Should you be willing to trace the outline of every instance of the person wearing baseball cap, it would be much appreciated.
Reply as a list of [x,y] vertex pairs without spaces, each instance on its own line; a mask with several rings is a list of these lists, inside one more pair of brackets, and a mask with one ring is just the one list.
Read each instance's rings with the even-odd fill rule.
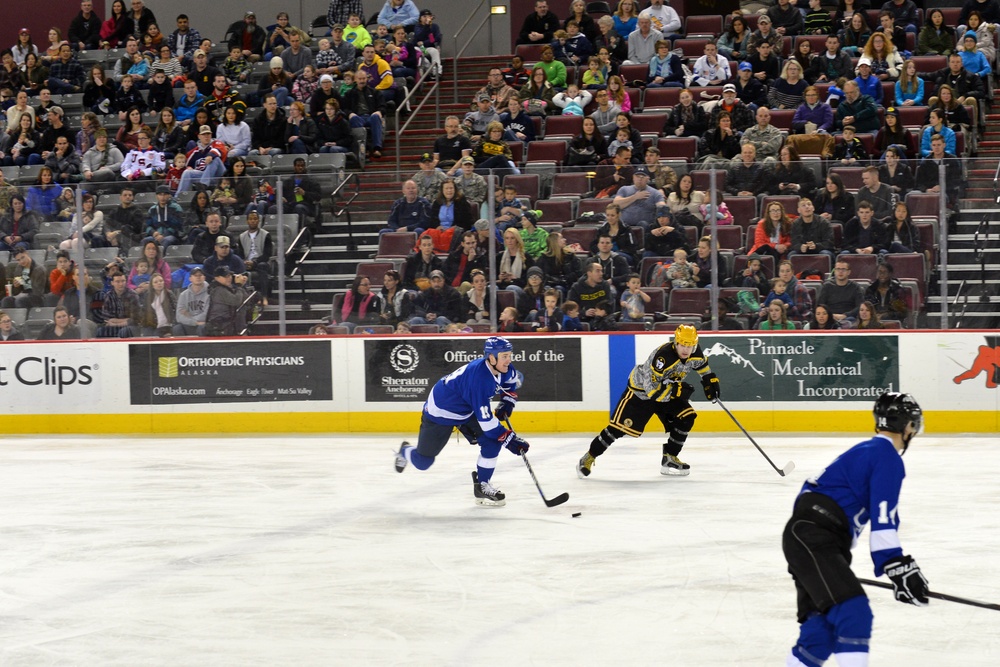
[[434,21],[433,11],[425,9],[420,12],[418,24],[414,28],[412,42],[423,49],[424,58],[421,64],[425,67],[430,78],[435,79],[441,75],[442,71],[440,55],[440,46],[442,42],[442,34],[440,28]]
[[443,184],[448,179],[443,170],[439,169],[433,153],[426,152],[421,155],[419,162],[420,169],[410,178],[416,183],[418,190],[418,197],[426,199],[429,202],[437,198]]
[[220,178],[225,172],[225,161],[223,157],[222,150],[213,139],[212,128],[208,125],[201,125],[199,129],[198,142],[188,155],[187,166],[182,175],[176,192],[178,195],[192,188],[194,182],[198,182],[209,188],[212,187],[214,179]]
[[206,282],[206,273],[202,267],[196,265],[189,272],[190,285],[179,295],[177,302],[176,319],[173,329],[174,336],[185,336],[204,335],[204,330],[209,304],[209,292]]
[[[737,74],[737,78],[734,84],[736,87],[737,97],[746,105],[767,106],[766,89],[764,85],[754,74],[753,65],[748,61],[742,61],[738,67]],[[751,125],[753,121],[751,118]]]
[[207,257],[203,263],[206,274],[211,275],[217,275],[217,269],[226,268],[234,274],[241,274],[246,272],[245,263],[233,248],[230,237],[227,234],[223,233],[216,238],[213,254]]
[[235,336],[240,335],[245,330],[249,308],[243,306],[249,295],[244,286],[247,279],[247,275],[235,275],[230,266],[222,265],[210,269],[206,261],[206,273],[213,275],[213,280],[208,289],[208,306],[204,321],[204,336]]
[[421,291],[414,297],[414,316],[410,321],[411,326],[418,324],[435,324],[442,328],[452,323],[462,320],[462,298],[458,290],[446,283],[446,277],[443,271],[439,269],[434,269],[429,273],[430,287]]
[[656,210],[667,206],[662,191],[650,186],[650,174],[648,168],[643,164],[635,166],[632,176],[632,184],[621,187],[612,202],[618,211],[605,211],[610,225],[613,216],[617,221],[619,215],[623,226],[638,226],[647,231],[656,224]]
[[267,39],[267,33],[257,22],[254,12],[247,10],[244,15],[243,21],[230,26],[229,30],[230,38],[227,45],[230,50],[237,46],[241,48],[244,57],[251,62],[259,62],[263,57],[265,43]]

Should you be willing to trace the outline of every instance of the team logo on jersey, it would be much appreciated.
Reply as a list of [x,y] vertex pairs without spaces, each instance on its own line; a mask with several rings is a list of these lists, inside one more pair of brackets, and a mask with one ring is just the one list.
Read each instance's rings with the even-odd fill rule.
[[390,364],[395,371],[402,374],[409,374],[416,370],[419,364],[419,354],[414,346],[407,344],[400,344],[393,348],[389,358]]
[[662,372],[665,367],[665,360],[661,357],[657,357],[654,362],[654,366],[657,371]]
[[631,428],[633,424],[633,420],[629,419],[625,419],[627,420],[624,420],[623,425],[628,428]]

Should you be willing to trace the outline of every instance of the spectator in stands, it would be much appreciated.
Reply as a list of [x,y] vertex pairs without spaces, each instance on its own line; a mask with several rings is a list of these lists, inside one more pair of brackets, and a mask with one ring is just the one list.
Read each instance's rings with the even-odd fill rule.
[[373,148],[366,153],[371,157],[377,159],[382,158],[384,118],[386,107],[381,91],[374,89],[368,85],[368,72],[364,69],[359,69],[355,75],[356,87],[347,93],[344,97],[342,107],[347,113],[352,128],[367,128],[371,131]]
[[176,19],[177,29],[170,34],[167,39],[167,44],[172,55],[182,61],[185,65],[189,65],[193,60],[193,54],[201,41],[201,37],[199,31],[190,27],[189,17],[185,14],[179,14]]
[[[701,167],[707,169],[717,165],[723,168],[734,158],[740,154],[741,148],[740,140],[742,133],[735,131],[733,127],[732,118],[729,112],[723,111],[717,114],[712,113],[716,120],[715,126],[706,133],[699,139],[698,150],[698,162]],[[736,90],[732,84],[726,84],[726,88],[732,91]]]
[[924,101],[924,81],[918,74],[916,64],[913,60],[907,60],[904,64],[899,80],[895,83],[895,105],[902,106],[922,105]]
[[537,266],[543,270],[545,287],[557,289],[563,296],[580,277],[581,273],[580,263],[574,251],[567,247],[566,239],[561,232],[551,232],[546,240],[546,251],[537,258]]
[[525,253],[532,261],[536,261],[547,248],[548,231],[538,226],[541,215],[541,211],[527,210],[522,213],[519,223],[520,225],[520,233]]
[[[534,65],[532,72],[532,79],[536,86],[542,85],[535,79],[538,69],[544,70],[546,75],[545,81],[552,87],[559,91],[565,88],[567,81],[567,73],[566,66],[561,62],[554,59],[554,51],[551,46],[547,45],[541,49],[540,61]],[[523,98],[524,89],[522,88],[521,94]]]
[[[953,89],[947,84],[943,84],[937,89],[936,102],[931,108],[938,110],[943,124],[957,133],[961,132],[966,133],[972,128],[973,122],[964,104],[959,104],[955,98]],[[930,124],[930,111],[928,111],[928,118],[926,122]],[[976,107],[975,102],[970,105]],[[957,154],[957,150],[951,151]]]
[[913,189],[915,183],[913,172],[905,162],[905,155],[899,145],[890,145],[885,152],[884,163],[879,166],[879,179],[889,187],[898,202],[905,199],[907,193]]
[[362,0],[330,0],[327,15],[327,23],[331,28],[338,24],[345,25],[348,21],[350,14],[364,15],[364,12]]
[[858,318],[856,326],[857,329],[882,329],[886,328],[877,312],[875,310],[875,306],[867,301],[862,301],[859,307],[858,314]]
[[872,205],[866,200],[861,200],[857,205],[857,215],[845,224],[843,245],[840,254],[879,255],[887,252],[888,236],[888,229],[882,221],[875,219]]
[[[919,74],[922,79],[933,82],[937,88],[945,84],[951,86],[959,104],[970,104],[975,108],[978,104],[978,100],[986,99],[986,90],[983,80],[977,75],[966,70],[960,53],[952,53],[948,59],[948,66],[934,72]],[[936,97],[931,97],[928,101],[929,106],[934,106],[937,101]]]
[[80,5],[80,11],[70,24],[67,36],[69,42],[73,49],[77,51],[93,50],[99,48],[100,38],[100,31],[102,20],[94,13],[92,0],[83,0]]
[[234,24],[230,29],[231,36],[228,43],[229,48],[239,46],[244,56],[252,62],[259,62],[263,57],[265,43],[267,39],[266,31],[257,24],[256,17],[253,11],[247,11],[241,24]]
[[419,161],[420,170],[410,178],[417,185],[418,191],[418,196],[429,201],[437,196],[440,191],[441,186],[448,178],[441,169],[437,168],[434,156],[430,153],[423,153]]
[[[80,64],[73,55],[69,44],[63,44],[59,52],[59,59],[52,63],[49,70],[50,77],[47,82],[47,86],[50,90],[59,94],[70,94],[80,92],[85,82],[85,72]],[[8,56],[12,62],[12,57],[8,51]]]
[[[808,40],[803,39],[797,42],[793,51],[792,58],[801,65],[802,77],[808,81],[808,76],[812,69],[812,65],[816,55],[812,50],[812,43]],[[819,0],[810,0],[810,2],[819,2]]]
[[808,4],[809,10],[805,15],[803,23],[803,33],[807,35],[826,35],[835,34],[834,26],[830,16],[830,12],[823,6],[822,0],[811,0]]
[[774,27],[774,32],[781,36],[795,36],[803,33],[804,23],[804,18],[802,12],[793,4],[788,0],[777,0],[777,3],[769,8],[766,15],[771,21]]
[[592,323],[596,316],[595,307],[598,303],[616,301],[614,291],[610,283],[604,279],[602,264],[598,261],[588,260],[584,270],[584,274],[571,288],[564,303],[564,311],[566,311],[565,305],[570,302],[578,305],[580,320],[586,323]]
[[817,302],[825,305],[835,321],[843,327],[851,327],[857,318],[858,309],[863,301],[863,289],[858,285],[850,281],[850,265],[842,260],[838,260],[835,265],[832,277],[823,283],[818,293]]
[[439,268],[430,272],[429,278],[430,286],[416,295],[413,302],[413,310],[414,316],[409,322],[411,326],[421,324],[435,324],[440,327],[462,320],[461,294],[454,288],[446,284],[444,273]]
[[712,86],[721,85],[731,78],[730,64],[724,56],[719,56],[716,44],[712,42],[707,42],[704,48],[704,55],[698,58],[695,62],[692,69],[693,79],[691,83],[695,86]]
[[785,62],[780,77],[774,80],[769,90],[768,95],[769,104],[772,109],[791,109],[796,108],[803,103],[804,99],[803,95],[808,83],[803,77],[803,69],[798,60],[790,59]]
[[833,261],[835,257],[833,232],[829,222],[816,214],[813,202],[808,197],[801,197],[798,204],[798,211],[799,217],[791,225],[791,247],[788,253],[789,258],[798,255],[826,255]]
[[701,210],[706,201],[706,193],[694,188],[693,178],[690,173],[681,176],[667,197],[666,202],[666,208],[670,213],[674,222],[679,227],[692,226],[697,228],[699,235],[704,223],[704,215]]
[[672,41],[682,36],[683,31],[681,20],[677,12],[663,0],[650,0],[650,5],[639,13],[639,18],[648,17],[652,20],[652,27],[663,35],[665,39]]
[[763,185],[765,174],[761,163],[756,158],[756,147],[750,143],[743,143],[740,155],[733,159],[729,168],[726,186],[726,192],[731,195],[754,196],[759,192]]
[[708,128],[708,117],[703,107],[694,103],[694,99],[690,90],[685,88],[680,92],[679,102],[673,109],[663,129],[664,134],[668,136],[687,137],[700,137]]
[[748,44],[747,53],[747,61],[758,54],[760,44],[767,43],[770,45],[769,56],[774,54],[771,52],[780,53],[782,38],[773,27],[773,23],[770,17],[765,14],[760,16],[757,23],[757,29],[751,33]]
[[[766,317],[759,322],[756,329],[761,330],[791,330],[795,329],[794,323],[789,321],[787,312],[789,307],[786,303],[780,300],[771,300],[769,304],[765,307]],[[784,289],[784,283],[777,279],[775,283],[776,286],[781,285],[780,289]]]
[[169,187],[161,185],[156,188],[156,204],[150,207],[146,216],[143,244],[153,242],[159,246],[165,251],[169,246],[181,242],[183,213],[182,209],[172,197]]
[[628,114],[631,110],[631,99],[625,87],[625,84],[620,76],[616,75],[612,75],[608,79],[607,89],[609,94],[609,99],[611,103],[619,108],[621,113]]
[[985,79],[992,73],[992,69],[989,59],[982,53],[978,49],[977,35],[971,31],[967,31],[962,40],[963,49],[960,52],[963,62],[963,66],[967,71]]
[[[62,187],[55,183],[54,175],[51,167],[43,166],[39,172],[34,184],[28,190],[25,201],[27,209],[40,216],[45,220],[52,219],[58,211],[58,200],[63,191]],[[59,137],[65,140],[66,137]]]
[[935,8],[928,11],[925,22],[919,34],[915,54],[919,56],[930,55],[941,55],[948,56],[955,50],[956,40],[955,31],[953,27],[946,25],[943,12],[939,9]]
[[121,166],[124,160],[120,150],[114,145],[108,142],[106,129],[101,128],[95,132],[95,145],[88,150],[82,157],[82,179],[87,182],[108,182],[116,180],[119,174]]
[[839,174],[832,173],[827,175],[824,188],[819,192],[813,201],[816,210],[820,217],[831,223],[835,222],[843,224],[855,216],[855,210],[854,197],[845,190],[842,179]]
[[858,76],[853,80],[858,86],[861,94],[872,98],[877,106],[881,103],[882,90],[881,81],[873,72],[871,59],[866,56],[862,56],[859,60],[857,68]]
[[791,124],[793,134],[827,134],[832,132],[834,123],[834,113],[829,104],[819,101],[819,90],[814,86],[808,86],[803,92],[803,101],[797,108]]
[[[216,138],[225,144],[227,151],[227,155],[230,159],[247,155],[252,143],[252,134],[249,126],[243,119],[243,112],[237,107],[227,107],[223,113],[223,121],[216,130]],[[292,105],[302,103],[296,102]]]
[[193,245],[191,253],[192,258],[196,263],[203,264],[207,258],[213,255],[217,240],[223,236],[227,236],[232,243],[232,238],[223,230],[221,217],[218,210],[212,209],[205,216],[204,227],[192,228],[189,239],[193,239]]
[[[632,170],[632,184],[623,186],[615,193],[614,202],[621,214],[622,220],[626,226],[638,226],[646,230],[654,226],[657,215],[657,210],[667,206],[663,193],[649,185],[650,177],[649,171],[645,165],[639,165]],[[629,239],[628,247],[623,250],[631,255],[634,253],[634,247]]]
[[832,330],[841,329],[840,324],[837,320],[833,319],[826,305],[822,304],[818,304],[815,309],[813,317],[802,327],[807,330]]
[[485,95],[495,109],[507,109],[509,100],[518,96],[517,91],[505,82],[500,67],[493,67],[489,70],[487,83],[478,91],[474,98],[473,105],[473,110],[478,109],[478,100]]
[[353,138],[351,128],[346,116],[341,112],[338,100],[331,97],[325,101],[323,114],[318,117],[316,122],[318,134],[317,145],[319,153],[351,153]]
[[[968,26],[963,25],[961,21],[957,31],[958,39],[955,50],[962,51],[964,47],[964,35],[973,34],[977,37],[977,50],[985,56],[990,63],[994,62],[996,58],[996,47],[994,43],[994,37],[997,27],[997,22],[1000,18],[1000,3],[993,3],[993,12],[986,12],[997,18],[987,20],[978,10],[970,12],[967,20]],[[19,58],[15,48],[15,61]]]
[[621,146],[616,150],[615,155],[599,163],[596,170],[596,175],[592,181],[594,189],[593,193],[602,197],[612,197],[625,185],[631,182],[634,169],[631,165],[631,157],[632,151],[626,146]]
[[[602,49],[608,52],[607,62],[610,70],[616,70],[628,57],[628,41],[614,30],[614,19],[607,15],[599,18],[597,22],[600,33],[594,41],[594,47],[600,58]],[[606,61],[602,59],[602,65]],[[610,71],[604,74],[609,75]]]
[[911,134],[901,123],[898,110],[894,107],[889,107],[885,112],[885,124],[876,135],[874,155],[883,155],[888,148],[894,145],[899,147],[903,155],[910,151],[915,143]]
[[402,197],[395,201],[390,210],[386,227],[380,230],[380,234],[389,232],[406,231],[413,231],[419,235],[429,226],[431,218],[430,203],[426,198],[420,196],[417,184],[412,180],[408,180],[403,183],[402,190]]
[[[904,65],[904,61],[899,51],[892,42],[890,37],[880,32],[874,32],[864,48],[862,57],[870,60],[873,76],[880,81],[886,81],[893,82],[897,80]],[[881,101],[881,95],[876,101]]]
[[526,145],[531,141],[535,140],[535,130],[533,121],[522,106],[517,91],[507,99],[506,110],[499,118],[504,128],[504,138],[510,141],[519,141]]
[[206,98],[198,91],[197,86],[194,81],[185,81],[184,86],[184,95],[178,100],[174,106],[175,113],[177,120],[183,127],[187,128],[193,121],[196,111],[202,107]]
[[911,0],[889,0],[882,5],[881,10],[889,12],[893,18],[895,26],[901,27],[907,32],[916,35],[919,22],[916,4]]
[[863,201],[868,201],[874,212],[874,216],[877,221],[883,222],[889,218],[892,214],[893,201],[894,197],[890,187],[880,182],[878,168],[874,166],[867,166],[862,173],[863,185],[855,196],[856,208]]
[[198,91],[207,97],[212,95],[216,76],[224,73],[220,70],[209,63],[208,58],[208,52],[198,48],[194,53],[193,58],[193,65],[185,75],[186,79],[195,81]]
[[727,83],[723,85],[722,98],[713,108],[709,119],[709,127],[717,127],[718,119],[722,112],[727,112],[731,118],[733,131],[740,134],[755,123],[755,112],[737,96],[737,85],[733,83]]
[[607,205],[605,212],[606,222],[597,230],[597,234],[589,249],[592,254],[597,254],[598,250],[597,239],[603,235],[608,235],[612,241],[612,250],[622,255],[626,262],[632,265],[637,257],[639,249],[633,240],[631,226],[623,220],[623,207],[616,203]]
[[815,173],[802,162],[797,150],[793,146],[787,145],[782,147],[779,153],[779,160],[775,167],[767,192],[774,195],[798,195],[802,197],[812,197],[816,186]]
[[843,50],[848,54],[852,56],[858,56],[870,37],[871,31],[863,12],[861,11],[855,11],[851,16],[844,28],[839,33],[839,38]]
[[504,247],[496,258],[497,288],[513,292],[517,298],[522,292],[527,280],[527,270],[534,265],[533,260],[526,254],[523,241],[518,229],[508,228],[503,234]]
[[52,172],[55,182],[60,183],[74,183],[82,180],[81,170],[82,164],[81,156],[76,152],[75,148],[65,136],[58,136],[56,141],[54,149],[44,163]]
[[569,14],[563,23],[563,27],[567,29],[568,22],[576,22],[581,32],[592,44],[599,33],[597,25],[593,18],[587,13],[585,0],[574,0],[570,3]]
[[472,150],[472,143],[462,132],[460,119],[456,116],[447,116],[444,123],[445,135],[437,139],[434,144],[434,158],[435,164],[446,170],[446,176],[452,176],[460,169],[459,162],[462,158],[471,156]]
[[135,327],[141,310],[138,295],[132,290],[128,288],[126,278],[124,274],[119,273],[111,279],[112,289],[105,294],[101,312],[101,318],[104,323],[97,331],[97,338],[126,338],[133,337],[136,333]]
[[138,147],[130,151],[125,157],[120,167],[122,177],[131,182],[152,180],[162,175],[167,169],[162,153],[154,149],[151,145],[151,132],[147,129],[142,129],[136,134]]
[[488,267],[488,255],[477,243],[476,232],[467,227],[465,228],[470,230],[462,233],[460,245],[448,255],[444,262],[444,271],[447,284],[463,292],[468,291],[469,286],[474,284],[473,277],[476,270],[481,275]]
[[463,157],[460,161],[461,173],[455,180],[456,183],[468,202],[477,210],[487,198],[487,185],[485,179],[475,172],[476,165],[473,157]]
[[677,175],[675,170],[671,167],[660,163],[661,152],[654,146],[650,146],[646,151],[644,158],[644,162],[650,174],[651,186],[664,192],[668,189],[673,187],[677,182]]
[[833,163],[845,166],[863,166],[868,162],[869,156],[862,141],[856,137],[854,125],[845,125],[843,128],[842,141],[835,146],[832,157]]
[[791,231],[791,220],[786,213],[783,205],[777,201],[772,201],[767,205],[764,216],[757,222],[753,244],[747,253],[752,254],[769,255],[775,258],[776,262],[785,258],[792,246]]
[[246,326],[247,318],[246,302],[249,295],[245,287],[249,277],[245,274],[235,275],[228,266],[222,265],[212,272],[214,278],[209,288],[209,302],[204,333],[207,336],[234,336],[243,334]]
[[919,233],[909,214],[908,207],[902,200],[895,204],[893,219],[889,222],[886,242],[889,253],[922,253],[923,247]]
[[853,125],[858,133],[875,133],[879,128],[879,121],[875,102],[869,95],[862,95],[856,80],[848,80],[843,87],[844,97],[837,106],[836,113],[836,126],[841,129],[846,125]]
[[841,78],[852,78],[854,71],[850,54],[842,50],[840,39],[837,35],[829,35],[826,39],[826,51],[813,59],[811,72],[807,73],[807,78],[814,83],[835,82]]
[[739,64],[737,72],[737,77],[734,83],[738,99],[742,102],[750,109],[755,112],[758,107],[767,105],[767,88],[761,80],[754,76],[753,67],[750,62],[744,61]]
[[380,294],[383,309],[380,315],[380,323],[394,326],[401,322],[405,324],[412,312],[412,292],[402,287],[402,278],[398,271],[390,269],[385,272],[383,279],[383,287]]
[[492,105],[492,102],[487,94],[482,93],[476,98],[477,110],[467,113],[463,120],[463,124],[470,137],[474,146],[484,139],[489,125],[495,122],[499,122],[499,115]]
[[207,125],[202,125],[199,130],[198,144],[188,152],[186,168],[181,177],[177,190],[178,195],[193,187],[193,183],[197,182],[210,188],[214,180],[222,176],[225,172],[225,160],[222,152],[213,140],[211,127]]
[[522,27],[517,39],[517,44],[547,44],[553,39],[553,35],[560,25],[558,18],[554,13],[549,11],[547,0],[535,0],[535,12],[525,17]]
[[731,20],[729,26],[719,38],[717,44],[720,55],[738,64],[749,56],[749,41],[751,34],[747,27],[746,20],[740,15],[734,15]]
[[945,139],[939,133],[930,139],[931,148],[930,155],[926,156],[920,163],[917,169],[915,177],[915,186],[917,190],[929,193],[936,193],[941,192],[939,172],[939,166],[943,163],[945,167],[945,188],[948,204],[952,209],[956,208],[963,189],[963,171],[961,163],[953,153],[947,151]]
[[371,281],[367,276],[357,275],[345,295],[339,311],[335,309],[332,313],[332,321],[348,328],[349,332],[353,333],[357,326],[364,326],[380,323],[383,306],[380,296],[371,290]]
[[627,40],[630,36],[638,27],[638,21],[639,11],[634,0],[619,0],[617,7],[612,16],[613,23],[615,31],[623,38]]
[[457,234],[472,228],[475,219],[475,211],[459,190],[453,180],[445,180],[430,206],[430,217],[427,227],[444,230],[454,227]]
[[[648,64],[657,53],[658,43],[665,40],[663,34],[652,28],[652,19],[647,16],[640,16],[637,20],[637,28],[628,37],[628,59],[622,64]],[[621,0],[624,2],[632,0]]]
[[204,266],[206,273],[216,275],[217,269],[224,267],[228,268],[233,274],[246,276],[245,264],[242,258],[233,250],[230,237],[227,235],[223,234],[218,236],[212,254],[207,257],[204,262]]
[[899,280],[894,277],[894,267],[888,262],[882,262],[877,269],[876,280],[869,285],[864,294],[864,301],[873,307],[875,312],[880,318],[904,321],[909,313],[909,308],[906,301],[904,289]]
[[209,295],[203,268],[196,266],[189,273],[190,284],[178,297],[173,331],[174,336],[199,336],[204,335],[204,329],[209,303]]
[[596,108],[590,117],[595,121],[598,131],[605,136],[612,132],[616,129],[616,119],[621,109],[610,101],[610,96],[608,90],[597,90],[595,93],[595,99],[597,104]]
[[766,107],[759,107],[756,112],[756,124],[745,131],[740,139],[742,144],[752,144],[756,150],[755,157],[766,164],[775,163],[780,148],[783,142],[783,136],[777,128],[770,124],[771,116],[770,110]]
[[319,130],[314,121],[307,116],[304,103],[297,101],[290,103],[288,119],[285,130],[286,152],[292,154],[309,154],[317,151],[317,142],[319,138]]
[[[41,307],[47,290],[47,280],[44,267],[36,263],[28,252],[29,246],[27,242],[22,241],[13,244],[11,249],[12,261],[6,267],[6,282],[10,287],[10,292],[0,302],[1,309]],[[5,238],[11,235],[7,234]]]
[[404,263],[402,279],[404,288],[411,290],[422,290],[430,287],[430,276],[433,271],[443,269],[444,265],[441,259],[434,254],[434,245],[432,237],[425,235],[419,237],[418,249],[408,255]]
[[657,213],[657,225],[651,228],[645,236],[644,245],[642,253],[642,258],[653,257],[671,257],[675,249],[688,247],[683,225],[678,222],[674,222],[669,211],[661,209]]

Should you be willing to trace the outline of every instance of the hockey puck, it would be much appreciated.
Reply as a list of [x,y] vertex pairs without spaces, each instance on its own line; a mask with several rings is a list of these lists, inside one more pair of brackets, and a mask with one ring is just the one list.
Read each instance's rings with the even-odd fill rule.
[[583,514],[579,512],[575,513],[573,513],[572,516],[574,518],[579,517]]

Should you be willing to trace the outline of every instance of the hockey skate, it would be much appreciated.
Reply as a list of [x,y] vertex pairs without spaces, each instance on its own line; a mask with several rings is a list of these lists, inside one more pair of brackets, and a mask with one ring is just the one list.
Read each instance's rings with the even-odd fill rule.
[[595,458],[588,452],[579,460],[577,467],[577,473],[579,478],[583,479],[590,475],[593,466],[595,462]]
[[408,463],[408,462],[403,451],[410,445],[407,441],[403,441],[398,451],[395,456],[394,466],[397,473],[402,473],[405,469]]
[[472,475],[474,486],[474,498],[477,505],[489,507],[501,507],[505,505],[505,494],[489,482],[479,482],[478,473],[473,470]]
[[668,454],[663,456],[661,463],[661,474],[672,476],[686,476],[690,474],[690,465],[681,461],[678,457]]

